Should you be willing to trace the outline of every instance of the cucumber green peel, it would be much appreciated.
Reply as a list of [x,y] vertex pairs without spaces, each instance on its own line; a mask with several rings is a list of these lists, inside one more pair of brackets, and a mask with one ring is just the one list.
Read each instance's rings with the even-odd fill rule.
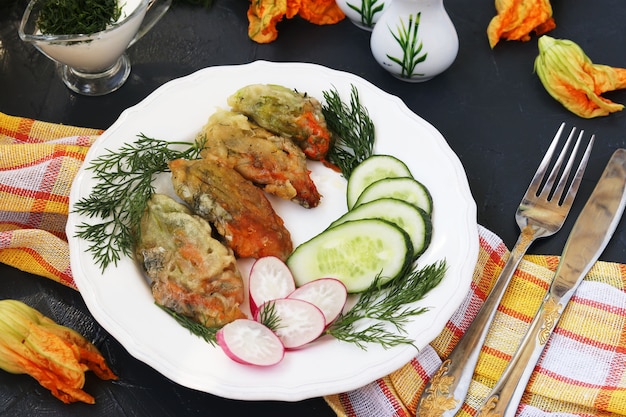
[[367,202],[373,201],[382,198],[394,198],[406,201],[422,209],[430,216],[433,208],[432,197],[429,191],[421,182],[409,177],[398,177],[396,178],[387,178],[376,181],[365,188],[358,198],[353,208]]
[[412,174],[404,162],[393,156],[381,154],[375,154],[366,159],[357,166],[353,171],[348,181],[346,197],[347,201],[348,209],[352,209],[361,193],[371,184],[379,180],[390,178],[407,177],[412,178]]
[[347,222],[328,229],[297,247],[287,260],[287,264],[291,271],[298,287],[306,283],[322,277],[330,277],[338,279],[344,283],[349,293],[361,292],[368,288],[376,276],[382,285],[402,274],[413,259],[413,246],[407,233],[395,224],[381,219],[361,219]]
[[351,221],[368,218],[377,218],[386,220],[397,225],[408,233],[413,246],[413,260],[423,253],[430,243],[432,232],[432,221],[425,211],[405,201],[392,198],[382,198],[370,202],[364,203],[349,211],[331,224],[329,228],[334,227],[347,221]]

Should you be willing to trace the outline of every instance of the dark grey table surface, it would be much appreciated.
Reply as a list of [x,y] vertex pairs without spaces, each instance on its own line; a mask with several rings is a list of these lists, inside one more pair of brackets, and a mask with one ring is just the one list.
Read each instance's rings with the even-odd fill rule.
[[[279,23],[279,40],[262,46],[247,39],[246,0],[216,0],[212,9],[176,2],[156,27],[128,51],[133,66],[130,78],[120,90],[103,97],[85,97],[71,93],[56,75],[54,65],[32,47],[21,42],[16,32],[26,0],[0,0],[0,112],[53,122],[107,129],[125,108],[135,105],[163,83],[209,66],[246,63],[256,60],[310,62],[353,73],[402,99],[412,110],[439,130],[463,163],[478,210],[478,222],[502,237],[510,249],[519,233],[512,215],[540,159],[561,121],[596,134],[597,140],[578,199],[565,226],[557,236],[533,244],[530,253],[559,254],[576,217],[613,151],[626,144],[626,112],[586,121],[570,113],[546,93],[532,69],[537,52],[536,37],[528,42],[503,42],[491,51],[484,32],[495,12],[493,0],[445,0],[445,5],[460,37],[460,51],[450,70],[425,83],[411,84],[394,79],[375,63],[369,48],[369,34],[346,21],[330,26],[316,26],[297,18]],[[276,416],[332,416],[333,412],[320,397],[300,402],[255,401],[251,402],[224,399],[182,387],[130,356],[121,345],[94,322],[78,292],[0,263],[0,298],[15,298],[30,301],[59,322],[80,322],[83,331],[97,343],[121,379],[117,383],[102,382],[89,373],[85,389],[96,397],[96,405],[62,404],[28,376],[0,372],[0,416],[80,415],[173,416],[271,415]],[[626,68],[626,8],[621,0],[573,0],[552,2],[557,26],[549,35],[578,42],[594,62]],[[626,263],[626,229],[623,221],[600,260]],[[605,94],[609,98],[626,104],[626,90]]]

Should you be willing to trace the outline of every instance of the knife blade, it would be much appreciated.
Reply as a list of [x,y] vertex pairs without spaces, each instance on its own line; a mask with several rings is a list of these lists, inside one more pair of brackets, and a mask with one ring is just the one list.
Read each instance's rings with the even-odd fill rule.
[[477,412],[477,417],[513,417],[517,410],[520,400],[536,364],[544,349],[566,306],[582,280],[602,253],[613,234],[622,216],[626,202],[626,149],[618,149],[612,155],[602,175],[576,221],[568,238],[553,280],[545,297],[519,347],[500,378]]

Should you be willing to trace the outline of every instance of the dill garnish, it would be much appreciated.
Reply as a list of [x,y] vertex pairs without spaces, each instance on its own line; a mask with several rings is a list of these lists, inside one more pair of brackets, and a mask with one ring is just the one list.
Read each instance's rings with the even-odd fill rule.
[[190,331],[193,334],[200,337],[210,344],[214,346],[217,344],[216,334],[219,328],[209,327],[203,325],[197,322],[186,316],[179,314],[173,310],[157,303],[154,303],[159,307],[166,312],[176,320],[178,324]]
[[375,126],[368,113],[360,101],[357,88],[352,84],[350,100],[349,104],[344,103],[336,90],[324,91],[323,95],[326,102],[322,109],[327,125],[334,135],[335,143],[329,150],[327,156],[327,160],[339,168],[346,179],[350,177],[352,171],[358,164],[372,155],[375,138]]
[[39,0],[37,4],[41,7],[37,19],[37,26],[42,34],[63,35],[92,34],[104,30],[110,25],[118,20],[121,15],[121,8],[118,4],[118,0]]
[[[214,346],[217,344],[216,334],[220,327],[208,327],[186,316],[179,314],[173,310],[157,303],[155,304],[175,319],[178,324],[190,331],[190,333],[199,337]],[[258,321],[274,332],[280,327],[280,321],[273,302],[268,302],[263,309],[259,311],[259,316]]]
[[[351,309],[344,313],[327,329],[326,333],[341,341],[354,344],[363,350],[367,349],[367,344],[379,344],[385,348],[389,348],[403,344],[413,344],[413,339],[405,335],[405,326],[416,316],[428,311],[428,307],[408,307],[411,303],[421,300],[428,292],[439,284],[445,275],[446,267],[445,260],[420,269],[414,267],[384,286],[380,286],[380,276],[376,278],[370,287],[359,295],[359,299]],[[156,304],[169,314],[182,326],[195,335],[202,338],[212,345],[216,345],[216,334],[219,328],[209,328],[164,306]],[[273,331],[280,329],[280,321],[273,305],[270,301],[259,313],[258,321]]]
[[[168,162],[178,158],[197,159],[204,143],[174,142],[150,138],[141,134],[135,142],[126,144],[116,151],[109,151],[91,162],[87,169],[92,171],[97,182],[89,196],[79,200],[74,207],[75,212],[93,218],[100,218],[102,222],[94,224],[80,223],[76,236],[90,242],[88,249],[92,254],[97,265],[103,270],[110,264],[116,265],[122,255],[131,256],[138,237],[138,225],[148,200],[154,191],[153,181],[156,174],[169,171]],[[185,145],[183,150],[174,149],[178,145]]]
[[259,316],[258,321],[263,324],[267,327],[274,332],[280,328],[280,319],[276,310],[275,303],[272,301],[268,301],[259,311]]
[[[108,150],[102,155],[91,161],[87,169],[92,171],[95,184],[89,196],[81,198],[74,206],[74,212],[101,221],[94,224],[84,222],[79,225],[76,236],[89,242],[88,251],[93,255],[94,261],[103,271],[111,264],[117,265],[122,256],[132,257],[134,248],[139,236],[138,225],[150,197],[155,191],[153,182],[157,174],[169,171],[168,163],[175,159],[198,159],[205,144],[201,142],[174,142],[150,138],[141,133],[135,142],[125,144],[117,150]],[[336,339],[355,344],[365,350],[368,343],[377,343],[387,348],[403,344],[412,344],[413,340],[406,334],[405,326],[411,322],[413,317],[427,311],[427,307],[413,307],[409,304],[419,301],[444,278],[446,267],[445,260],[420,269],[415,265],[408,267],[405,273],[384,285],[380,285],[380,277],[376,278],[370,288],[360,294],[356,304],[342,315],[325,331]],[[360,102],[357,89],[353,85],[349,104],[343,103],[336,90],[323,92],[327,104],[323,109],[329,127],[338,138],[328,155],[328,160],[341,168],[342,174],[348,179],[354,167],[373,153],[374,137],[374,125],[367,112]],[[180,324],[194,334],[215,345],[217,328],[209,328],[163,306],[158,306],[166,311]],[[260,321],[268,327],[275,330],[281,325],[271,304],[261,314]]]
[[415,308],[408,305],[421,299],[432,289],[438,285],[444,277],[446,269],[445,260],[422,268],[413,267],[384,286],[380,287],[380,276],[376,278],[370,287],[359,295],[359,299],[351,309],[340,316],[326,332],[339,340],[355,344],[362,349],[366,349],[366,343],[376,343],[388,348],[402,344],[412,344],[412,339],[406,336],[405,326],[415,316],[425,312],[429,309],[423,307]]

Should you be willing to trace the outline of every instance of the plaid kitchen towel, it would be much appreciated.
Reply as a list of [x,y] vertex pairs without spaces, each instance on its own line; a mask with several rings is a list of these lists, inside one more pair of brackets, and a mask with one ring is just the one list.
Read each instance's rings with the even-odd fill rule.
[[[626,265],[598,261],[581,284],[568,305],[533,374],[518,409],[518,416],[530,417],[547,416],[613,416],[626,414]],[[483,227],[479,227],[480,246],[479,259],[474,272],[471,290],[462,304],[447,323],[441,334],[406,365],[387,376],[356,390],[325,398],[338,416],[363,417],[415,416],[418,401],[425,385],[454,347],[476,314],[505,263],[508,252],[501,239]],[[505,368],[543,299],[558,264],[558,256],[526,256],[520,264],[504,296],[482,350],[467,398],[457,416],[473,416]]]
[[60,125],[11,116],[0,112],[0,261],[25,271],[50,278],[63,284],[75,288],[70,269],[68,244],[65,232],[71,183],[89,148],[101,130]]
[[[75,289],[70,268],[67,240],[64,230],[68,212],[68,198],[72,180],[92,143],[102,131],[48,123],[0,114],[0,261],[28,272],[46,277]],[[626,265],[598,262],[591,270],[568,305],[531,379],[519,409],[519,415],[529,417],[553,415],[609,416],[626,414],[626,296],[625,291]],[[500,238],[479,225],[480,250],[470,292],[437,338],[406,365],[389,375],[354,391],[326,397],[327,404],[340,416],[378,417],[414,415],[418,399],[426,383],[468,327],[501,270],[509,252]],[[558,263],[557,256],[525,256],[504,296],[480,357],[468,397],[459,415],[472,415],[504,369],[542,300]]]

